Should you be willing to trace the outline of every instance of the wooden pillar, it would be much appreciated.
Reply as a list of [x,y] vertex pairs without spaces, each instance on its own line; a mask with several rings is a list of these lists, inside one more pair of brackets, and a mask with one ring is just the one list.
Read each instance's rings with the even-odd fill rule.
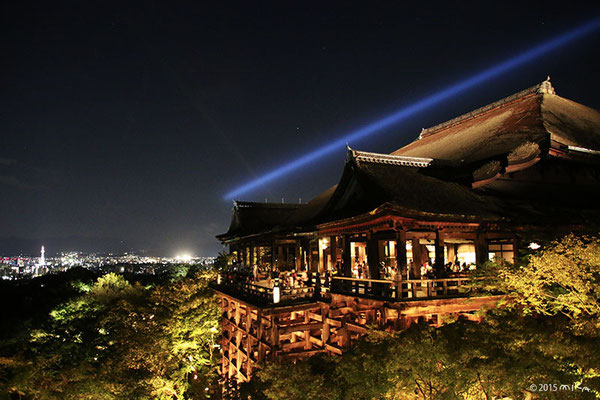
[[436,276],[439,277],[443,276],[445,263],[444,254],[444,234],[438,229],[436,230],[435,249],[435,268]]
[[513,262],[516,266],[518,264],[519,250],[520,241],[519,240],[516,236],[512,239],[513,249]]
[[265,347],[263,343],[263,324],[262,309],[258,307],[257,312],[257,326],[256,335],[258,342],[258,356],[257,361],[261,363],[264,359],[265,355]]
[[396,232],[396,251],[397,269],[398,273],[403,280],[406,275],[407,262],[406,245],[406,232],[403,230]]
[[342,275],[346,277],[351,277],[351,241],[349,235],[343,235],[343,244],[344,248],[342,256],[343,263],[343,268]]
[[271,270],[274,270],[276,266],[275,264],[276,262],[276,249],[277,251],[275,240],[272,240],[271,245]]
[[[312,346],[310,339],[310,330],[308,329],[304,331],[304,349],[306,350],[310,350]],[[303,315],[304,313],[304,324],[308,324],[310,320],[309,315],[309,310],[304,310]]]
[[332,267],[335,267],[337,260],[337,247],[336,236],[331,236],[330,239],[330,254]]
[[418,238],[414,238],[412,241],[413,268],[412,272],[415,279],[420,277],[420,270],[422,262],[423,255],[422,254],[422,249]]
[[324,269],[326,255],[322,247],[322,238],[317,239],[318,257],[319,261],[318,264],[318,269],[312,271],[321,273]]
[[321,306],[321,317],[323,325],[321,333],[321,338],[323,346],[324,348],[327,343],[328,343],[330,336],[330,326],[328,320],[327,321],[328,315],[328,307],[330,307],[323,304]]
[[447,242],[446,246],[447,250],[447,262],[452,262],[453,264],[456,258],[456,244],[452,243],[448,244]]
[[277,352],[279,343],[279,335],[278,326],[279,318],[276,316],[271,315],[271,335],[270,339],[271,349],[271,355],[273,361],[277,356]]
[[295,269],[298,273],[301,269],[302,261],[302,258],[300,240],[296,240],[295,247]]
[[[320,260],[320,250],[319,241],[318,239],[314,239],[310,241],[309,254],[309,272],[317,272],[319,268]],[[315,250],[317,256],[315,261]]]
[[488,252],[489,254],[487,241],[484,233],[480,232],[477,232],[475,243],[476,258],[476,262],[478,266],[482,265],[489,260]]
[[370,236],[367,240],[367,247],[366,245],[367,253],[367,259],[369,267],[370,279],[380,279],[379,256],[379,251],[378,240]]
[[301,266],[302,270],[309,271],[310,245],[310,241],[304,238],[302,239],[301,240],[301,248],[302,252],[301,257]]
[[246,369],[245,374],[248,379],[250,378],[252,371],[252,361],[251,359],[254,351],[254,347],[255,343],[252,337],[252,311],[248,305],[246,308],[246,328],[245,326],[247,340],[246,351],[247,358],[246,363]]

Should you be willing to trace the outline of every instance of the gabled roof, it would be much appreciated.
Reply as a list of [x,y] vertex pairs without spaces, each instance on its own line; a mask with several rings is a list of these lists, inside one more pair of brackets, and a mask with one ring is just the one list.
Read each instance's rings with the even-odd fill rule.
[[547,154],[550,147],[560,148],[573,154],[600,151],[600,112],[572,101],[557,96],[548,79],[538,85],[428,129],[423,130],[417,140],[393,152],[393,155],[450,160],[464,164],[481,163],[504,156],[526,143],[536,143],[542,149],[542,153]]
[[441,180],[435,177],[436,167],[432,159],[420,159],[363,152],[349,149],[346,163],[343,175],[334,193],[319,215],[318,219],[320,223],[368,212],[385,203],[393,204],[414,214],[422,213],[432,215],[476,218],[483,219],[498,219],[493,202],[488,201],[476,194],[469,188],[459,184]]
[[270,231],[279,227],[287,226],[293,213],[306,205],[302,204],[276,203],[267,203],[251,202],[235,201],[234,205],[232,218],[229,229],[226,233],[216,236],[220,240],[228,240],[235,237],[241,237],[262,232]]
[[541,108],[544,126],[546,130],[550,135],[550,139],[561,144],[582,149],[586,149],[600,151],[600,112],[594,109],[556,95],[543,96]]
[[[584,202],[582,198],[566,200],[564,196],[577,197],[572,193],[563,193],[555,189],[554,194],[543,200],[527,198],[503,198],[481,194],[465,185],[437,178],[440,174],[435,169],[453,170],[451,166],[437,167],[434,160],[426,167],[410,166],[388,162],[388,156],[362,152],[349,149],[344,173],[331,198],[320,214],[317,225],[370,213],[384,205],[389,209],[394,209],[399,216],[428,220],[447,221],[498,222],[502,221],[526,224],[554,224],[563,223],[581,224],[587,222],[600,223],[600,209],[594,202],[595,196],[591,197],[591,202]],[[530,146],[524,146],[522,153],[514,156],[528,158],[535,148]]]

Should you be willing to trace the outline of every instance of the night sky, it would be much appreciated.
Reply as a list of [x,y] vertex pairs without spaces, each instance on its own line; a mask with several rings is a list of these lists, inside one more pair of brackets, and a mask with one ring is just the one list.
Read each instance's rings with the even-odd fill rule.
[[[44,243],[49,254],[68,249],[115,251],[129,249],[170,256],[182,251],[213,256],[221,247],[214,235],[225,232],[230,222],[232,203],[223,199],[224,194],[249,180],[369,122],[600,15],[600,6],[566,1],[557,7],[548,2],[459,2],[455,4],[426,2],[422,8],[406,7],[399,1],[386,6],[369,2],[355,8],[343,3],[301,2],[296,6],[248,2],[216,8],[202,3],[147,2],[42,2],[38,5],[4,1],[0,11],[2,56],[0,60],[0,254],[34,253]],[[421,130],[541,82],[549,74],[558,95],[600,109],[600,31],[595,33],[458,96],[376,136],[349,145],[365,151],[390,152],[413,140]],[[342,173],[345,151],[343,146],[337,153],[244,196],[243,200],[305,202],[337,181]]]

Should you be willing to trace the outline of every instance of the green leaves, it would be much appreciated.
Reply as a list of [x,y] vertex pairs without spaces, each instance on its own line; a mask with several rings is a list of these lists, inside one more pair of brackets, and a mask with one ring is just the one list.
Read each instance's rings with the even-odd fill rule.
[[[173,283],[147,288],[130,284],[121,275],[109,274],[101,277],[86,291],[52,310],[43,325],[32,331],[27,341],[19,343],[20,350],[5,362],[7,374],[3,388],[5,392],[20,393],[23,399],[182,399],[191,391],[206,394],[204,389],[215,375],[216,362],[213,346],[218,337],[218,309],[212,293],[208,288],[208,283],[213,277],[209,272],[187,278],[181,278]],[[202,386],[202,390],[195,390],[194,385]]]
[[549,315],[563,314],[572,320],[571,329],[592,330],[600,333],[600,239],[596,237],[578,236],[571,234],[559,240],[552,242],[543,249],[530,255],[522,267],[499,264],[487,264],[482,273],[486,278],[475,282],[479,287],[488,290],[492,288],[509,294],[513,305],[519,306],[522,313],[526,315],[536,314]]
[[[379,332],[365,337],[341,357],[318,356],[294,364],[272,363],[264,365],[247,388],[253,398],[284,399],[436,399],[486,399],[501,398],[524,399],[531,384],[554,383],[571,385],[577,382],[598,391],[600,356],[600,338],[577,336],[564,327],[568,319],[560,317],[525,317],[503,310],[490,313],[482,324],[461,319],[437,329],[424,324],[414,325],[404,332],[383,334]],[[588,399],[589,393],[569,393],[568,399]],[[564,393],[545,393],[543,398],[566,398]]]

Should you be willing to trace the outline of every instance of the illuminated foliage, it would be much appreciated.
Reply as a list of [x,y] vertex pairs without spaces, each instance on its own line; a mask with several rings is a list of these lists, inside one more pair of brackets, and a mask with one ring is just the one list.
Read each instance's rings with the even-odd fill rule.
[[496,289],[509,294],[511,303],[519,306],[521,311],[526,314],[533,313],[547,315],[563,314],[572,320],[572,328],[591,330],[600,333],[600,239],[596,237],[578,237],[572,234],[551,243],[543,249],[530,255],[523,266],[491,265],[482,272],[486,275],[485,289]]
[[218,310],[208,283],[213,277],[211,273],[205,272],[192,277],[180,279],[174,283],[148,288],[130,284],[120,275],[108,274],[98,279],[87,292],[55,308],[41,327],[31,331],[28,339],[13,356],[3,359],[4,391],[23,399],[183,399],[190,393],[207,393],[204,389],[211,384],[215,375],[215,357],[213,346],[218,336]]
[[233,259],[233,255],[225,252],[220,252],[217,257],[214,263],[214,268],[219,271],[222,271],[227,269],[230,264],[231,266]]
[[[509,398],[514,399],[537,398],[528,390],[531,384],[552,383],[573,385],[577,382],[596,391],[600,386],[597,367],[600,363],[600,339],[596,337],[585,338],[572,334],[565,327],[566,319],[522,317],[508,312],[491,313],[483,323],[460,320],[439,328],[416,324],[405,332],[393,334],[374,332],[362,340],[350,351],[340,357],[317,356],[293,365],[274,363],[264,365],[250,384],[244,390],[252,395],[252,399],[407,399],[473,399],[490,399]],[[558,399],[585,399],[594,397],[592,392],[573,391],[545,393],[541,398]]]

